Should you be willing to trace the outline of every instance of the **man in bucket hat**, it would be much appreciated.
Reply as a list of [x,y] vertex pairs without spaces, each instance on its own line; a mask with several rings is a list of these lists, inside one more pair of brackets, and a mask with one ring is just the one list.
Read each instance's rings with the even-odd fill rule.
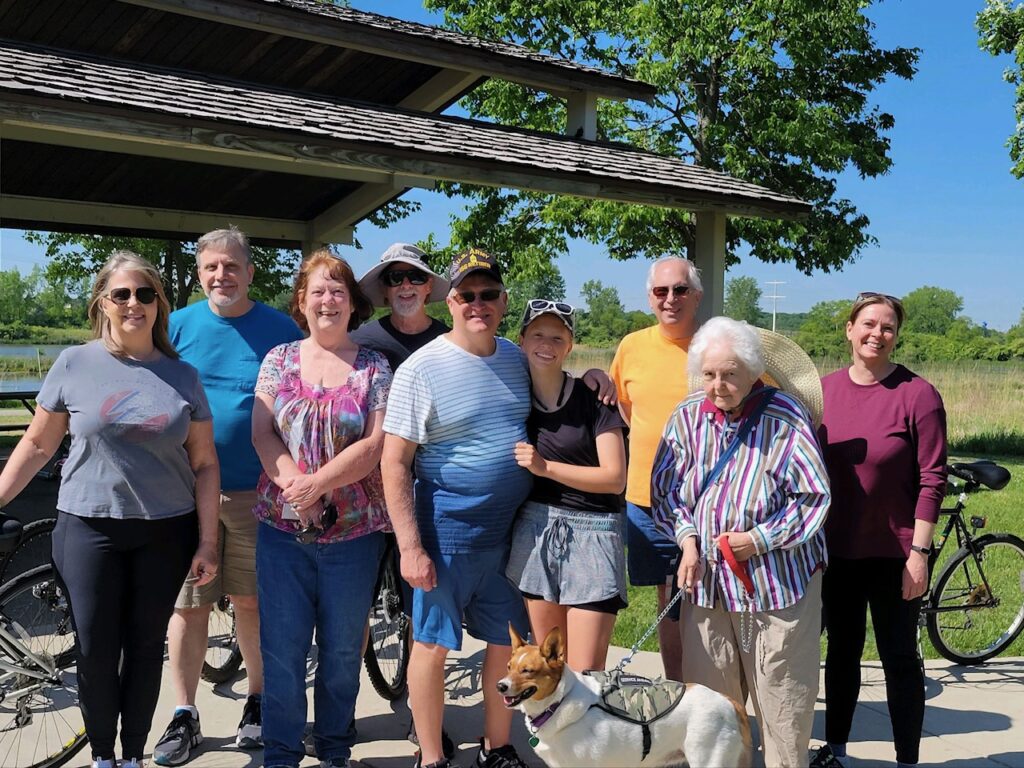
[[398,242],[388,247],[382,255],[379,262],[359,279],[359,286],[376,307],[390,306],[391,314],[364,325],[351,334],[352,341],[384,353],[393,371],[411,354],[450,329],[444,323],[426,314],[426,304],[443,300],[449,291],[449,281],[431,270],[425,261],[425,253],[414,245]]

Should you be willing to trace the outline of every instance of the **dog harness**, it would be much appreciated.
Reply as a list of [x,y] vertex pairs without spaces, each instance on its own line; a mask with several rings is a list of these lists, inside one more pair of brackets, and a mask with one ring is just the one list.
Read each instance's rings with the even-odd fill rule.
[[672,680],[652,679],[625,673],[617,669],[608,672],[590,671],[583,673],[599,683],[601,700],[591,707],[597,707],[615,717],[640,726],[642,730],[643,747],[641,761],[649,754],[652,744],[650,725],[671,712],[681,702],[685,689],[683,684]]

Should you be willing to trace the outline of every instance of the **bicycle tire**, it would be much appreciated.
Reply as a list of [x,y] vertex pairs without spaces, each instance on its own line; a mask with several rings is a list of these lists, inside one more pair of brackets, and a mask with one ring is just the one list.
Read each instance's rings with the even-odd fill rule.
[[397,548],[391,546],[386,552],[381,564],[369,617],[369,634],[364,656],[364,665],[373,688],[384,700],[393,701],[402,696],[406,689],[410,648],[409,631],[410,622],[405,610],[405,597],[402,589]]
[[242,662],[242,656],[237,642],[235,616],[229,597],[225,594],[212,606],[208,626],[208,646],[201,673],[202,679],[215,685],[229,681],[237,674]]
[[51,559],[51,551],[52,533],[56,524],[56,518],[48,518],[34,521],[24,526],[18,545],[0,561],[0,585],[8,580],[8,575],[19,575],[39,566],[49,564]]
[[[11,675],[0,681],[0,763],[6,768],[56,768],[70,761],[88,742],[79,705],[75,659],[75,638],[69,605],[51,565],[43,565],[19,575],[0,588],[0,619],[6,631],[28,650],[53,662],[55,675],[30,693],[25,693],[26,675]],[[24,663],[5,643],[0,646],[0,653],[8,663],[18,666]],[[11,697],[20,686],[23,695]]]
[[[926,623],[930,640],[937,651],[948,660],[964,665],[980,664],[1002,653],[1024,631],[1024,541],[1012,534],[997,533],[981,536],[973,542],[979,556],[977,561],[968,546],[957,551],[945,565],[937,578],[927,608],[959,606],[964,610],[926,612]],[[988,581],[982,579],[982,570]]]

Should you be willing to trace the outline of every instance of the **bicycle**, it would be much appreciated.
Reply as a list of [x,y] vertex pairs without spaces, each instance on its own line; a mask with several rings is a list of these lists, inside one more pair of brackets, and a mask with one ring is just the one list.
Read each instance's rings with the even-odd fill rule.
[[390,702],[397,699],[406,691],[410,646],[410,620],[406,610],[406,598],[400,573],[399,552],[394,536],[388,535],[384,553],[379,567],[369,619],[369,636],[364,655],[364,665],[372,685],[379,695]]
[[237,641],[234,608],[228,595],[223,595],[212,607],[208,624],[208,646],[201,672],[202,679],[215,685],[230,681],[240,669],[242,657]]
[[940,535],[936,538],[929,560],[929,572],[936,567],[940,554],[954,532],[958,548],[942,566],[923,602],[921,614],[932,644],[939,653],[952,662],[964,665],[980,664],[1004,651],[1024,631],[1024,540],[1010,533],[975,534],[987,524],[986,517],[972,516],[965,522],[964,513],[968,494],[982,486],[999,491],[1011,480],[1010,471],[990,461],[951,464],[947,469],[950,475],[965,482],[954,508],[941,510],[940,514],[948,519]]
[[[0,587],[0,764],[8,768],[55,768],[68,762],[86,745],[87,739],[78,699],[74,632],[69,605],[52,565],[46,564],[22,573]],[[0,512],[0,554],[13,549],[21,538],[21,523]]]

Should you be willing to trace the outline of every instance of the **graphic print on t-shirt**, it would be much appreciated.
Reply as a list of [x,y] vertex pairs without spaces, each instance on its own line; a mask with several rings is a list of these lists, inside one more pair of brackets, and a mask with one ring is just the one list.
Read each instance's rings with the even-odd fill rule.
[[135,443],[142,443],[163,432],[170,421],[170,414],[149,394],[136,389],[116,391],[108,396],[101,405],[100,416],[103,423],[116,432],[121,439]]

